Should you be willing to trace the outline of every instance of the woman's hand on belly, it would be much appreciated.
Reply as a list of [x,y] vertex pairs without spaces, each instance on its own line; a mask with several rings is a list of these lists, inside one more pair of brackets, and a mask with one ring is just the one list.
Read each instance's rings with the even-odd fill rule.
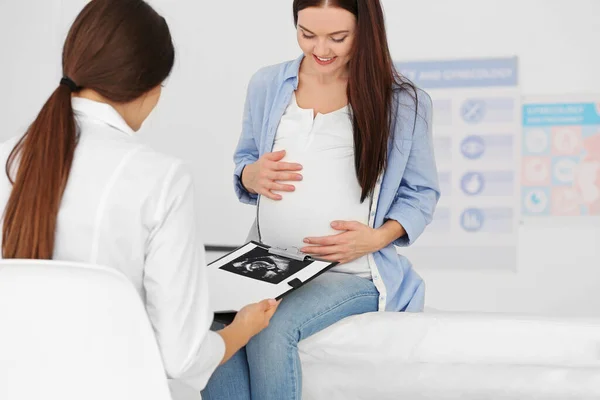
[[380,250],[388,244],[383,242],[384,238],[379,231],[359,222],[353,221],[336,221],[331,224],[332,228],[342,233],[334,235],[322,237],[309,237],[304,239],[304,243],[309,244],[301,249],[303,253],[314,256],[321,259],[343,263],[348,263],[366,255]]
[[286,155],[285,149],[280,151],[264,154],[257,162],[247,165],[244,169],[242,175],[242,183],[249,192],[255,194],[259,194],[274,200],[281,200],[282,196],[272,191],[293,192],[296,188],[292,185],[279,183],[283,181],[300,181],[304,177],[294,171],[302,171],[302,165],[295,163],[280,162]]

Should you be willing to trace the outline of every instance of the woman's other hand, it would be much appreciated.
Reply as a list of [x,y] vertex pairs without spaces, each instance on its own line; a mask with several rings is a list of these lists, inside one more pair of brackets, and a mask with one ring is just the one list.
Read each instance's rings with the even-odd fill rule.
[[244,169],[242,175],[242,184],[250,193],[257,194],[267,197],[273,200],[281,200],[282,196],[272,191],[287,192],[294,192],[295,186],[288,184],[281,183],[279,182],[301,181],[303,176],[296,172],[302,170],[302,165],[295,163],[290,163],[281,161],[285,156],[285,150],[264,154],[257,162],[247,165]]

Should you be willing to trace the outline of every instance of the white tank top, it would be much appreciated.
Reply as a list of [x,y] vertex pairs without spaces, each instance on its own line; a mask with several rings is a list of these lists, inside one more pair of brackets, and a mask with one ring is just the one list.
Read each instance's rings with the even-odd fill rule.
[[[330,223],[335,220],[356,221],[367,225],[370,209],[370,198],[360,203],[361,188],[358,182],[355,171],[353,130],[349,106],[326,114],[318,114],[314,117],[314,110],[299,108],[294,95],[281,119],[275,139],[273,151],[286,150],[286,156],[283,161],[300,163],[303,167],[303,181],[293,183],[297,189],[293,192],[281,192],[282,200],[274,201],[264,196],[260,198],[258,209],[258,218],[261,240],[267,245],[285,248],[295,247],[299,249],[305,246],[303,238],[325,236],[341,233],[330,228]],[[336,266],[332,271],[356,274],[366,278],[372,277],[366,255],[352,262]]]

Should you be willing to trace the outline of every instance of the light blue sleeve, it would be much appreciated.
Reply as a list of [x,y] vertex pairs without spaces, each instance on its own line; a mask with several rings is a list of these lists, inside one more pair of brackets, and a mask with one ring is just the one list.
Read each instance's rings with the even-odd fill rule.
[[258,195],[249,193],[243,185],[241,179],[243,169],[249,164],[256,162],[259,158],[259,148],[256,139],[260,133],[255,134],[252,116],[252,104],[254,95],[257,91],[258,79],[258,74],[255,74],[251,79],[248,86],[244,108],[242,130],[234,156],[234,160],[235,166],[233,180],[235,192],[238,198],[242,203],[256,205],[257,203]]
[[[423,232],[425,228],[431,221],[440,196],[440,192],[432,138],[432,121],[433,107],[431,99],[425,92],[418,90],[417,113],[412,140],[412,144],[403,176],[394,201],[385,218],[398,221],[403,227],[407,234],[395,241],[394,245],[403,247],[411,245]],[[414,107],[404,107],[400,105],[398,118],[406,120],[406,116],[400,115],[410,109],[413,115],[410,119],[414,120]]]

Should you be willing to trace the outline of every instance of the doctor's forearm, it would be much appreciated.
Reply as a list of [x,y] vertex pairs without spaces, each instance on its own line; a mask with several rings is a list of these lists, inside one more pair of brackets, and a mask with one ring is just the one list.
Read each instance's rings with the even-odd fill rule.
[[228,326],[217,332],[223,339],[225,346],[225,353],[220,365],[224,364],[227,361],[238,351],[248,343],[250,336],[244,329],[240,329],[237,325],[233,324]]

